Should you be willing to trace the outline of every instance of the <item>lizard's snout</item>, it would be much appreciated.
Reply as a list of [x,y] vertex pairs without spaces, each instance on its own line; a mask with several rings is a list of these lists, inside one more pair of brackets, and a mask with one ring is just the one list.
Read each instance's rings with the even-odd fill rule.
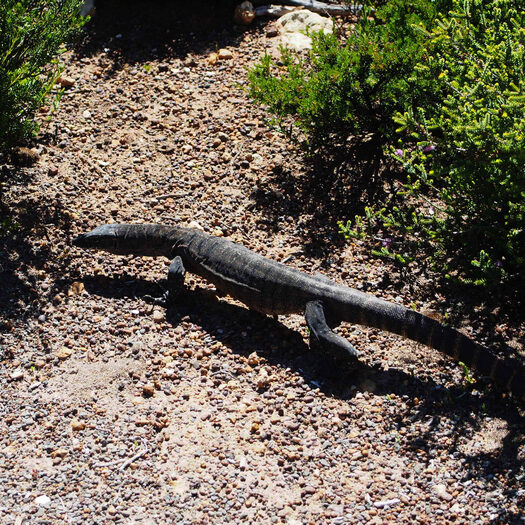
[[103,242],[106,240],[97,235],[93,234],[93,232],[89,232],[87,233],[81,234],[72,239],[72,243],[74,246],[82,248],[93,248],[104,247],[107,242]]
[[85,242],[86,234],[81,234],[72,239],[72,243],[74,246],[83,247],[86,245]]

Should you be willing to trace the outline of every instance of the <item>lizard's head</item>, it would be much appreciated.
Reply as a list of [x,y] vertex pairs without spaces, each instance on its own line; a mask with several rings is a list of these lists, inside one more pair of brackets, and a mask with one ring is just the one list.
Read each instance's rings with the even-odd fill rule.
[[115,252],[118,247],[118,237],[117,232],[119,225],[115,224],[108,224],[106,225],[102,225],[87,233],[79,235],[73,239],[72,244],[77,247],[102,250],[104,251]]
[[77,236],[72,242],[74,246],[90,249],[100,250],[119,255],[152,256],[158,256],[169,255],[173,244],[170,239],[166,237],[167,233],[173,232],[173,228],[155,224],[106,224],[98,227],[90,232]]

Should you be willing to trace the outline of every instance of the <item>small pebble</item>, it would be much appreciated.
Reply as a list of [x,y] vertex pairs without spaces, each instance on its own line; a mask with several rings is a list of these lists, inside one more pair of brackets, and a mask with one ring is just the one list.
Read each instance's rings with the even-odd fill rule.
[[218,51],[218,58],[221,60],[225,60],[233,58],[233,55],[231,51],[223,48]]
[[86,427],[86,423],[77,419],[73,419],[71,423],[71,426],[74,431],[80,431],[85,429]]
[[433,488],[434,492],[442,499],[446,501],[450,501],[453,497],[452,496],[447,490],[445,485],[441,484],[437,484],[433,486]]
[[22,379],[24,378],[24,374],[23,370],[19,369],[14,371],[10,374],[10,378],[14,381],[17,381]]
[[146,397],[151,397],[153,396],[155,392],[155,388],[154,384],[144,384],[142,388],[142,392],[145,398]]
[[153,312],[152,317],[153,315],[153,320],[157,323],[161,323],[165,318],[164,313],[160,310],[155,309]]
[[49,506],[51,502],[51,499],[46,495],[40,495],[34,499],[34,503],[38,506],[45,507]]

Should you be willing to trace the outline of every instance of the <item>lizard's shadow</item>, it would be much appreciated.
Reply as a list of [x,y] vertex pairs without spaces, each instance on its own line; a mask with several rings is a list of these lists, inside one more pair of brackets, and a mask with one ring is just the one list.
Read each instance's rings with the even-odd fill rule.
[[[349,366],[336,366],[328,357],[317,351],[311,350],[299,332],[288,327],[272,317],[262,315],[237,304],[233,304],[230,299],[219,299],[212,290],[197,287],[193,289],[186,288],[176,303],[166,309],[166,319],[172,326],[178,326],[183,321],[187,321],[199,327],[210,336],[224,344],[235,354],[246,356],[255,352],[270,364],[287,368],[300,375],[311,385],[327,395],[348,400],[361,390],[373,390],[375,394],[386,395],[394,393],[398,396],[419,397],[425,399],[430,403],[443,400],[470,397],[470,393],[460,388],[446,388],[429,379],[422,379],[394,367],[383,370],[379,364],[369,365],[360,362],[354,369]],[[132,277],[114,278],[98,276],[83,278],[87,292],[106,297],[143,299],[149,296],[158,296],[162,291],[161,286],[153,281]]]
[[[503,474],[511,480],[523,465],[523,416],[513,402],[504,402],[495,391],[471,392],[460,386],[443,387],[432,380],[411,375],[399,369],[383,370],[379,367],[362,364],[353,371],[341,368],[334,371],[319,354],[310,351],[301,334],[272,318],[258,314],[227,300],[219,300],[210,289],[197,288],[192,290],[186,289],[178,302],[166,310],[166,319],[173,326],[188,322],[201,328],[212,338],[224,344],[235,354],[247,356],[255,351],[271,365],[287,368],[304,378],[305,382],[329,396],[351,402],[358,392],[372,383],[375,395],[389,396],[394,393],[397,398],[390,403],[403,403],[406,407],[395,409],[390,428],[394,434],[404,428],[406,447],[417,455],[422,450],[446,449],[448,453],[465,460],[466,476],[491,478],[496,474]],[[105,297],[141,299],[146,295],[158,295],[161,290],[158,283],[133,277],[117,278],[99,277],[83,278],[87,292]],[[483,432],[483,425],[492,420],[501,421],[509,431],[501,439],[497,453],[490,451],[469,452],[462,449],[462,444],[472,433]],[[453,438],[447,445],[443,445],[440,421],[445,421],[450,425]],[[418,422],[427,429],[422,433]]]

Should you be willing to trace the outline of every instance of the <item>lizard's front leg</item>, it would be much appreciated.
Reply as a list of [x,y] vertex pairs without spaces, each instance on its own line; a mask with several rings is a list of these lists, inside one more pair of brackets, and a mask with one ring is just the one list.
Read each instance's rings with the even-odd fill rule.
[[142,296],[149,302],[166,307],[173,304],[184,288],[184,283],[186,271],[180,256],[175,256],[168,269],[167,290],[159,297],[155,297],[148,295]]
[[344,338],[334,333],[327,324],[323,305],[321,301],[311,301],[307,303],[305,311],[305,317],[310,333],[310,343],[312,347],[317,343],[323,350],[338,361],[342,361],[348,363],[355,363],[359,356],[359,352]]
[[180,256],[176,256],[171,263],[169,267],[167,283],[168,289],[166,293],[166,302],[169,304],[174,302],[183,290],[186,271],[184,267],[183,262]]

